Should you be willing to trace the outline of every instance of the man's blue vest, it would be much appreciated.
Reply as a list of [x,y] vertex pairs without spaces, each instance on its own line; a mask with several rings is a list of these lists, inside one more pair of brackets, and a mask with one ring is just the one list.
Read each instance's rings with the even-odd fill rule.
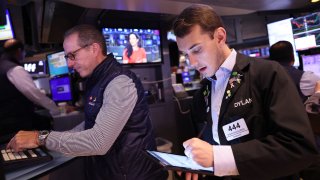
[[122,179],[140,179],[166,179],[167,174],[155,163],[146,157],[143,153],[143,149],[155,150],[156,148],[148,107],[144,94],[143,86],[135,74],[130,71],[123,69],[110,54],[101,64],[99,64],[96,68],[91,76],[87,80],[86,86],[85,113],[86,118],[85,123],[85,128],[89,129],[94,126],[96,117],[103,103],[103,94],[110,81],[120,75],[125,75],[132,79],[135,84],[137,91],[138,99],[132,113],[129,118],[123,129],[110,149],[105,155],[98,156],[92,156],[86,157],[86,174],[88,179],[111,179],[115,180]]

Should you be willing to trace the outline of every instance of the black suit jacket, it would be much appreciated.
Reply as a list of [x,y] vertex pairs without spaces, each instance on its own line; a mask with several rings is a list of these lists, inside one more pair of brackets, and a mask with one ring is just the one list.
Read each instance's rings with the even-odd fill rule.
[[[233,69],[222,101],[219,118],[218,127],[218,132],[221,145],[231,145],[235,160],[241,179],[273,179],[291,175],[297,173],[302,169],[310,165],[317,153],[314,142],[311,128],[305,111],[295,86],[289,76],[279,64],[274,62],[251,58],[237,53],[236,63]],[[202,88],[195,94],[192,113],[193,120],[200,123],[206,121],[211,122],[211,108],[210,95],[207,91],[211,89],[211,82],[205,79]],[[243,118],[249,130],[249,134],[229,141],[227,140],[222,127],[242,118]],[[211,143],[208,139],[212,139],[212,135],[209,130],[203,138],[207,141]]]

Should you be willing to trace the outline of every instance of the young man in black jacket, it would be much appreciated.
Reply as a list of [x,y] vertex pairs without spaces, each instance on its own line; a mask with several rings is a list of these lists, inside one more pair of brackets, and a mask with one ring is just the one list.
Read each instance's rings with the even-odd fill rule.
[[[206,179],[220,179],[216,176],[232,178],[232,176],[238,176],[242,179],[298,179],[298,172],[311,164],[317,152],[315,148],[312,131],[305,110],[294,85],[285,71],[277,62],[257,60],[237,53],[234,49],[230,49],[226,43],[226,31],[219,17],[210,6],[202,5],[192,5],[184,10],[176,19],[173,26],[174,32],[177,37],[177,43],[180,50],[204,78],[201,89],[195,94],[192,115],[193,120],[199,123],[207,122],[207,128],[201,138],[193,138],[184,142],[185,154],[202,166],[214,168],[214,176],[207,176]],[[199,177],[196,175],[187,173],[187,179]]]

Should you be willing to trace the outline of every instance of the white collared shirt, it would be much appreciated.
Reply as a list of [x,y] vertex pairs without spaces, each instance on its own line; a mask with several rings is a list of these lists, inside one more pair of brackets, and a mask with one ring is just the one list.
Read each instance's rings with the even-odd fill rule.
[[7,72],[7,76],[10,82],[26,97],[32,102],[45,108],[49,111],[51,115],[57,115],[61,113],[55,103],[38,89],[32,79],[29,73],[21,66],[16,66],[12,68]]
[[[227,86],[228,80],[231,74],[233,68],[235,64],[237,52],[233,49],[230,54],[217,71],[215,75],[216,75],[217,80],[213,80],[211,90],[212,94],[211,95],[211,108],[212,122],[213,120],[212,126],[212,130],[213,138],[219,145],[220,143],[218,132],[218,123],[220,110],[224,93]],[[215,145],[213,146],[214,166],[214,173],[216,176],[239,175],[239,173],[235,163],[235,161],[231,146],[227,145],[228,146]]]
[[218,127],[218,120],[223,96],[232,70],[235,64],[237,52],[233,49],[231,53],[228,57],[219,68],[215,74],[217,79],[212,81],[212,85],[211,90],[212,93],[211,98],[211,108],[212,122],[213,120],[212,127],[213,138],[219,145],[220,143],[217,127]]

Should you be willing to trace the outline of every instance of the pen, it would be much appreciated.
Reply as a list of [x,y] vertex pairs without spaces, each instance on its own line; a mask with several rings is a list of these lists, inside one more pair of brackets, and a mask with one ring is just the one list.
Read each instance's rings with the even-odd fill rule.
[[201,130],[197,136],[197,138],[199,138],[200,140],[200,138],[204,132],[207,126],[207,121],[204,121],[204,124]]
[[[200,139],[200,138],[204,132],[206,128],[208,123],[206,122],[208,121],[204,121],[204,124],[201,130],[196,137]],[[185,149],[185,155],[186,155],[188,159],[192,159],[191,155],[189,154],[192,153],[187,150],[188,148],[188,146],[184,147]]]

